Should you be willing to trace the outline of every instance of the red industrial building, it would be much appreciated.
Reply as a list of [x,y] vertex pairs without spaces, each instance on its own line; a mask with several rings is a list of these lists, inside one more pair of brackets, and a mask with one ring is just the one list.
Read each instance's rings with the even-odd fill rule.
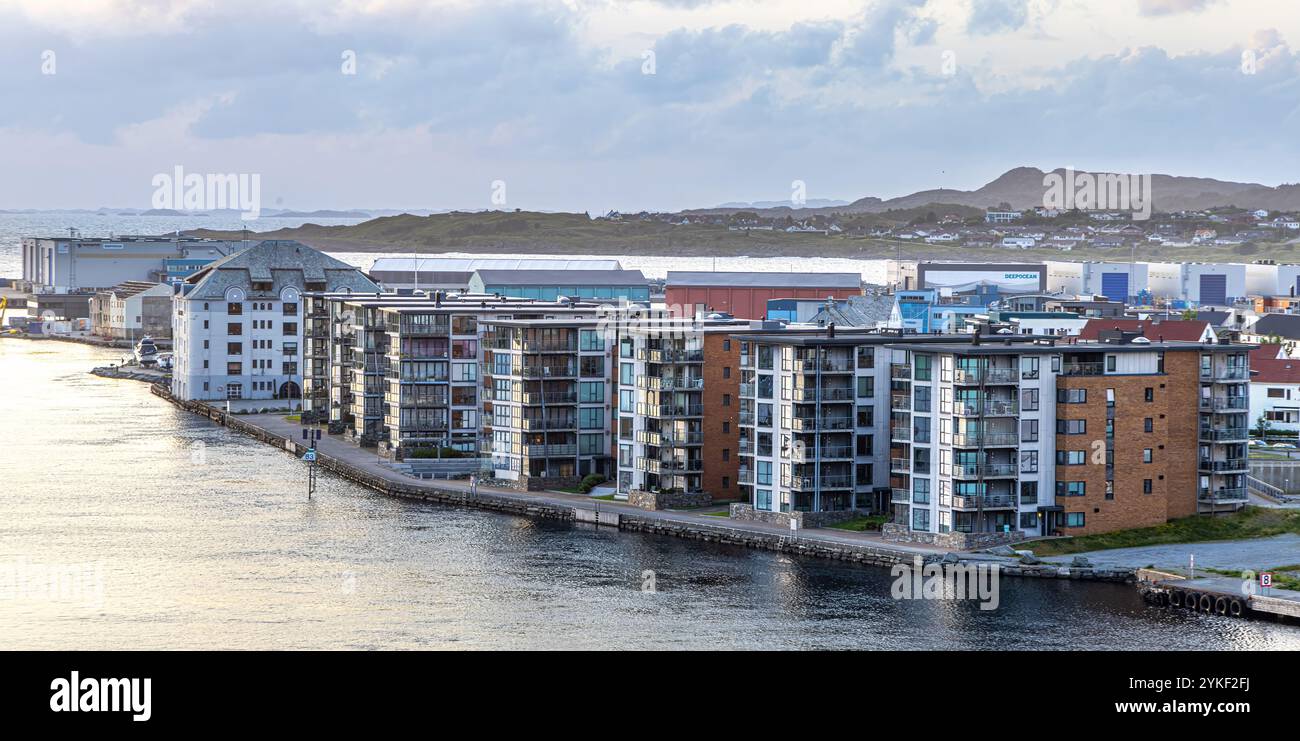
[[701,311],[726,313],[741,319],[766,319],[768,299],[797,298],[823,299],[828,298],[845,298],[862,295],[862,276],[856,273],[705,272],[685,271],[668,271],[665,288],[665,302],[673,313],[682,316],[692,316]]

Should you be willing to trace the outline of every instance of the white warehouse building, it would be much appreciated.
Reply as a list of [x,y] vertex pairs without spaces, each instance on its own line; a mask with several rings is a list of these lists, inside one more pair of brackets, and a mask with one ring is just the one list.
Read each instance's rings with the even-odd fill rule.
[[172,323],[175,358],[171,393],[183,400],[300,399],[302,384],[302,338],[301,297],[304,292],[336,292],[379,293],[379,287],[360,270],[295,241],[268,240],[212,263],[187,278],[173,301]]

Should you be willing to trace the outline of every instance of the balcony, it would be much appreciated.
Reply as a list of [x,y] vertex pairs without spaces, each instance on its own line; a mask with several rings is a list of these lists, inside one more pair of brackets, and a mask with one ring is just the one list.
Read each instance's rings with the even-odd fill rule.
[[1018,434],[1013,432],[984,432],[986,433],[954,434],[952,444],[956,447],[1018,447]]
[[520,429],[525,430],[573,430],[577,428],[577,422],[576,417],[572,418],[566,417],[564,418],[547,418],[543,419],[531,418],[521,418],[519,421]]
[[912,409],[912,397],[909,395],[892,395],[890,405],[891,410],[908,411]]
[[1014,509],[1016,505],[1015,496],[1010,494],[988,494],[983,496],[973,495],[952,495],[952,508],[965,510],[974,509]]
[[1015,416],[1019,415],[1018,404],[1015,400],[999,401],[985,399],[981,402],[967,403],[958,402],[953,404],[953,412],[954,416],[970,417]]
[[824,388],[819,390],[815,388],[795,388],[790,393],[792,402],[812,402],[821,401],[825,402],[848,401],[854,400],[854,390],[850,388]]
[[737,479],[740,484],[754,484],[754,473],[752,469],[741,467],[738,471]]
[[577,448],[576,444],[526,444],[522,446],[522,454],[526,457],[571,457],[577,455]]
[[1225,412],[1243,412],[1247,410],[1249,405],[1249,399],[1243,396],[1238,397],[1211,396],[1213,397],[1201,397],[1199,404],[1200,409],[1204,411]]
[[1244,427],[1203,428],[1199,432],[1200,439],[1208,441],[1243,441],[1248,439],[1249,435],[1249,429]]
[[525,405],[573,405],[578,401],[576,392],[525,392],[518,395],[519,402]]
[[791,462],[802,463],[830,460],[847,460],[854,458],[854,448],[850,445],[838,445],[830,446],[824,445],[817,449],[814,445],[795,446],[790,455]]
[[1243,472],[1249,470],[1249,462],[1247,458],[1233,458],[1217,460],[1202,458],[1198,462],[1198,470],[1206,472]]
[[1018,384],[1019,374],[1015,369],[1003,368],[975,369],[967,369],[959,368],[954,371],[954,383],[962,385],[993,384]]
[[1203,488],[1198,490],[1198,501],[1205,503],[1236,503],[1248,501],[1248,493],[1246,488],[1238,488],[1222,489],[1212,490]]
[[907,458],[890,458],[890,464],[891,462],[890,471],[893,473],[911,473],[911,460]]
[[890,377],[894,379],[910,380],[912,376],[912,367],[907,364],[898,364],[890,363]]
[[911,440],[911,428],[906,426],[893,426],[891,429],[891,439],[898,441],[907,441]]
[[703,350],[669,349],[660,349],[644,348],[637,351],[638,359],[651,363],[660,364],[693,363],[703,362]]
[[575,365],[525,365],[518,368],[518,375],[528,378],[569,378],[576,377],[577,370]]
[[988,463],[984,464],[953,464],[953,478],[986,478],[1013,477],[1017,475],[1016,465],[1012,463]]
[[891,488],[891,503],[910,503],[911,493],[909,489],[899,488]]
[[815,491],[831,489],[853,489],[853,476],[849,474],[837,475],[822,475],[819,481],[816,477],[808,476],[791,476],[782,478],[782,485],[795,491]]
[[703,404],[655,404],[637,403],[637,413],[646,416],[659,418],[680,417],[698,417],[703,415]]
[[1202,378],[1211,378],[1216,381],[1234,381],[1249,380],[1250,376],[1249,368],[1243,367],[1220,367],[1215,369],[1210,373],[1202,372]]
[[811,431],[824,430],[828,431],[853,429],[854,424],[852,418],[847,416],[824,416],[819,418],[810,416],[797,416],[790,419],[790,426],[793,431]]
[[[669,376],[637,376],[637,387],[653,390],[702,390],[704,386],[703,378],[681,378]],[[740,394],[745,395],[743,389]]]
[[1060,376],[1096,376],[1104,374],[1104,364],[1101,362],[1077,362],[1075,363],[1063,363],[1061,367]]
[[703,459],[690,459],[684,460],[643,458],[644,466],[643,470],[651,473],[668,474],[684,474],[701,472],[703,468]]
[[811,373],[819,371],[825,373],[850,373],[854,371],[854,367],[852,361],[823,358],[795,358],[788,364],[788,369],[796,372]]

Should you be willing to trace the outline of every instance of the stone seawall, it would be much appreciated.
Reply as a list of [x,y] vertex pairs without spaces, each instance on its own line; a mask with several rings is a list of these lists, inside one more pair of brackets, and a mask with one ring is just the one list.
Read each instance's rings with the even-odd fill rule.
[[[767,533],[735,527],[681,521],[649,511],[643,513],[582,510],[571,505],[529,500],[523,494],[513,497],[487,493],[470,494],[467,490],[442,488],[435,485],[398,482],[319,453],[318,466],[339,476],[389,496],[460,506],[472,507],[515,515],[570,522],[576,521],[615,526],[624,531],[663,535],[707,542],[885,567],[914,563],[918,553],[866,544],[832,542],[798,534]],[[235,415],[231,415],[201,402],[176,401],[165,386],[155,384],[150,388],[154,394],[236,431],[301,457],[307,446],[255,426]],[[1061,567],[1054,565],[1028,565],[1001,563],[1000,574],[1012,576],[1118,582],[1133,582],[1133,570]],[[922,556],[922,562],[974,563],[951,555],[933,553]]]

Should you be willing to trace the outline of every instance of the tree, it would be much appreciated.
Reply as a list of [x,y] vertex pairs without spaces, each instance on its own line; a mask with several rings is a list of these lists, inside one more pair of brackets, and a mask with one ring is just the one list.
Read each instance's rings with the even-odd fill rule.
[[1267,418],[1266,414],[1261,414],[1256,423],[1256,434],[1258,438],[1262,440],[1267,437],[1272,428],[1270,422]]

